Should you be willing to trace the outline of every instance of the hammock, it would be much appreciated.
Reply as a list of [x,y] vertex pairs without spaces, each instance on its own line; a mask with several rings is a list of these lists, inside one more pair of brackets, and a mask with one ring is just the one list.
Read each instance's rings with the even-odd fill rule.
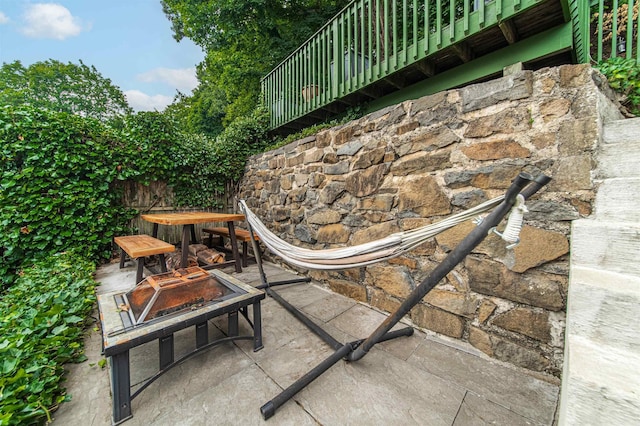
[[[311,269],[340,269],[361,266],[397,256],[421,244],[430,237],[495,206],[492,212],[478,222],[476,227],[410,292],[395,311],[388,317],[366,338],[344,344],[340,343],[308,317],[273,291],[270,286],[288,284],[301,281],[291,280],[270,283],[264,273],[256,241],[252,238],[256,259],[263,284],[259,286],[326,343],[336,351],[260,408],[263,417],[266,421],[275,414],[276,410],[339,361],[345,359],[352,362],[362,359],[376,343],[413,334],[412,326],[390,331],[408,313],[492,231],[497,234],[512,247],[518,243],[524,215],[527,211],[525,201],[551,180],[543,174],[535,177],[521,172],[514,180],[504,196],[486,202],[466,211],[452,216],[440,222],[409,231],[396,233],[376,241],[351,247],[325,250],[312,250],[299,248],[285,242],[269,231],[241,199],[240,206],[244,212],[252,237],[255,230],[267,248],[289,263]],[[502,234],[496,232],[496,227],[507,213],[509,218]]]
[[[252,232],[256,233],[268,249],[291,265],[307,269],[326,270],[339,270],[364,266],[399,256],[411,250],[436,235],[452,227],[494,207],[504,200],[504,195],[480,204],[470,209],[456,214],[436,223],[406,231],[398,232],[381,239],[362,244],[349,247],[315,250],[298,247],[286,242],[271,232],[249,208],[244,200],[239,200],[240,208],[244,214]],[[505,231],[504,235],[511,237],[514,233]],[[522,203],[522,207],[516,206],[521,211],[526,208]],[[509,242],[516,243],[512,238]]]

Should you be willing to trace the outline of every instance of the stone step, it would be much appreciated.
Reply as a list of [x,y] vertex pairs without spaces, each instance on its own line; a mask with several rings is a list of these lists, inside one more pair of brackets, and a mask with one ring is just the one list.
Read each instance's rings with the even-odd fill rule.
[[601,269],[572,265],[570,272],[568,315],[567,327],[571,330],[571,334],[591,341],[598,345],[607,346],[622,351],[629,351],[640,350],[640,316],[640,277],[607,271]]
[[598,178],[640,177],[640,122],[636,131],[637,136],[635,140],[613,143],[601,144],[601,151],[598,156]]
[[636,118],[620,120],[607,123],[604,127],[603,132],[603,143],[623,143],[640,141],[640,117]]
[[640,277],[640,263],[637,258],[640,248],[640,223],[633,224],[628,222],[608,222],[590,219],[582,219],[572,222],[571,255],[571,263],[576,266],[596,268],[637,277]]
[[594,208],[595,219],[602,221],[607,220],[618,222],[629,222],[640,223],[640,177],[633,177],[631,178],[615,178],[603,180],[599,186],[597,192]]
[[572,366],[563,373],[562,396],[558,425],[637,425],[640,417],[640,403],[638,403],[638,389],[640,389],[640,376],[637,369],[640,364],[640,356],[637,349],[633,351],[618,350],[569,333],[566,342],[565,362]]

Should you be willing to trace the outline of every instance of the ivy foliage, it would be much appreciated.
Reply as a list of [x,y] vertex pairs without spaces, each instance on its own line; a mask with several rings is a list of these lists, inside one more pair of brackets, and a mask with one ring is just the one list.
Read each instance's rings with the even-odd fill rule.
[[129,217],[125,209],[119,206],[117,196],[111,189],[111,184],[117,176],[117,170],[113,160],[112,135],[99,121],[74,115],[26,107],[4,107],[0,109],[0,206],[0,277],[7,283],[23,263],[75,247],[92,260],[109,256],[112,237],[123,230],[123,225]]
[[607,78],[610,85],[615,91],[622,95],[621,103],[634,115],[640,116],[640,67],[637,63],[635,58],[626,59],[621,57],[615,57],[601,63],[597,67]]
[[181,141],[182,137],[173,120],[167,115],[157,112],[140,112],[126,116],[120,120],[111,123],[115,130],[113,143],[111,147],[118,180],[133,180],[148,184],[152,181],[162,180],[167,181],[175,180],[176,174],[179,170],[177,166],[177,159],[182,150]]
[[258,108],[249,115],[236,120],[215,138],[200,134],[184,134],[181,138],[181,149],[177,155],[179,171],[175,176],[175,180],[170,181],[174,188],[176,199],[176,204],[187,206],[218,207],[219,196],[225,192],[225,185],[229,182],[237,182],[243,174],[246,160],[248,156],[262,151],[267,144],[268,112],[262,108]]
[[0,297],[0,425],[21,425],[42,424],[46,421],[51,421],[50,412],[67,399],[61,386],[65,363],[84,361],[82,338],[85,320],[89,316],[95,300],[94,291],[95,283],[92,277],[95,266],[82,255],[62,253],[44,259],[22,271],[15,283]]

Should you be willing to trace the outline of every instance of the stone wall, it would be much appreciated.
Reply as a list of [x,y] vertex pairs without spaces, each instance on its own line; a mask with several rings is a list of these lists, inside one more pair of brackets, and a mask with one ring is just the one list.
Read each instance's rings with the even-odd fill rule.
[[[504,241],[492,234],[413,309],[409,317],[415,326],[467,342],[490,356],[535,371],[559,376],[562,365],[567,287],[570,221],[590,215],[594,192],[591,175],[593,166],[592,153],[599,142],[602,119],[611,104],[602,83],[603,77],[588,66],[580,65],[521,72],[492,81],[444,92],[396,105],[273,151],[250,158],[239,194],[273,232],[295,245],[317,249],[359,244],[430,223],[502,194],[519,171],[552,175],[553,179],[546,189],[527,203],[529,209],[519,245],[513,250],[506,250]],[[404,299],[475,225],[470,221],[454,227],[403,256],[366,267],[335,272],[307,271],[310,276],[330,289],[390,313]]]

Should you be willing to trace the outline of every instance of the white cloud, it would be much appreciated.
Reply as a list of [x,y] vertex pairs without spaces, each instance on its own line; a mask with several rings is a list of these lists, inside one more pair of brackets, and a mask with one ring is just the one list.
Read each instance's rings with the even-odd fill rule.
[[173,99],[172,97],[163,95],[148,95],[138,90],[129,90],[124,92],[124,93],[130,106],[136,111],[152,111],[156,110],[161,111],[168,105],[172,103]]
[[36,3],[28,6],[24,15],[25,25],[22,29],[22,33],[29,37],[38,38],[49,38],[63,40],[69,37],[76,36],[82,31],[82,27],[78,18],[74,17],[68,9],[61,5],[54,3]]
[[2,12],[0,10],[0,25],[3,24],[7,23],[9,22],[9,18]]
[[137,75],[137,79],[144,82],[162,82],[184,93],[190,92],[199,84],[196,75],[196,67],[192,68],[177,69],[161,68],[156,68],[150,71]]

